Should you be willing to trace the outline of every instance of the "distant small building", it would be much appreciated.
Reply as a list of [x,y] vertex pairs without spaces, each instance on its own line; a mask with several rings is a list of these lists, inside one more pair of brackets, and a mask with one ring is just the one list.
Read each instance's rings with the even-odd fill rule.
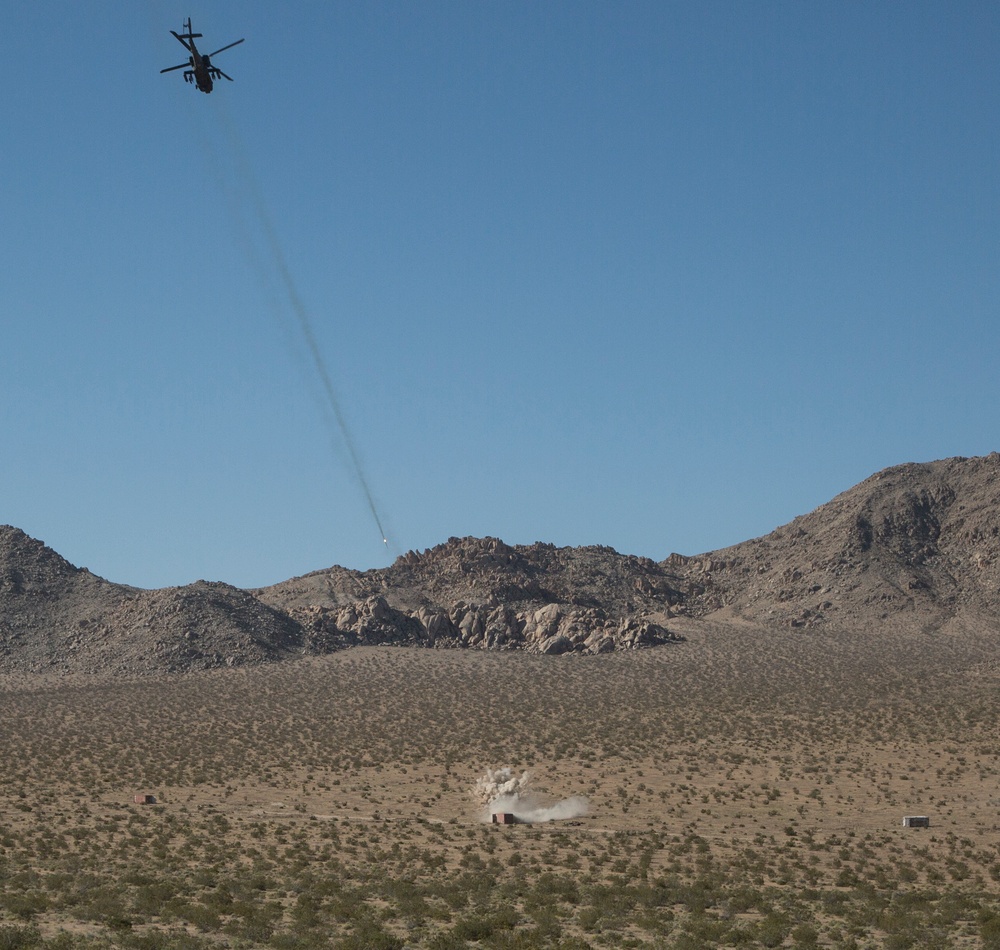
[[924,828],[930,827],[929,816],[904,816],[902,821],[903,827]]
[[133,801],[137,804],[151,805],[156,803],[156,799],[154,795],[150,794],[136,794]]
[[512,813],[499,812],[492,814],[492,824],[502,824],[504,825],[516,823],[515,815]]

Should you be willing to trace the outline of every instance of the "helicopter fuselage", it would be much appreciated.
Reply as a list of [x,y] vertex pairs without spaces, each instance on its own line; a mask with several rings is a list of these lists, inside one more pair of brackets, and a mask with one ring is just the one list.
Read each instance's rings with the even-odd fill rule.
[[185,70],[184,75],[185,81],[194,83],[202,93],[211,93],[213,86],[212,68],[209,59],[199,53],[193,39],[188,38],[187,42],[192,55],[189,60],[189,64],[192,68]]

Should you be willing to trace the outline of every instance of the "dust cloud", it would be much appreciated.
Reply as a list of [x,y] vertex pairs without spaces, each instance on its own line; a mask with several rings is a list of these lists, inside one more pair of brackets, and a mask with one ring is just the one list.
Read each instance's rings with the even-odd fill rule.
[[518,822],[536,823],[577,818],[587,814],[589,807],[587,799],[581,796],[575,796],[550,804],[544,804],[541,798],[531,787],[532,773],[525,771],[519,774],[507,766],[496,770],[487,769],[484,775],[477,780],[474,787],[474,795],[483,807],[482,821],[489,822],[494,813],[512,813]]

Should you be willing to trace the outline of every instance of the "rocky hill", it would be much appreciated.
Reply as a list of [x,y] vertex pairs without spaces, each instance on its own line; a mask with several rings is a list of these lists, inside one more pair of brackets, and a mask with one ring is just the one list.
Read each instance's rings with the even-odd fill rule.
[[0,527],[0,672],[60,670],[86,672],[144,673],[268,661],[301,652],[302,631],[294,621],[246,592],[224,584],[200,582],[184,587],[149,591],[111,583],[73,565],[40,542],[14,527]]
[[858,627],[889,622],[935,629],[957,617],[997,618],[1000,605],[1000,453],[978,458],[957,458],[921,464],[907,464],[883,470],[823,505],[766,536],[694,558],[670,557],[665,564],[682,573],[689,585],[700,578],[705,591],[692,599],[691,607],[702,615],[720,608],[759,623],[814,627],[818,625]]
[[336,566],[251,592],[204,581],[183,587],[149,591],[112,583],[74,566],[15,527],[0,527],[0,672],[57,671],[151,673],[259,663],[362,644],[391,644],[525,651],[550,654],[603,652],[682,642],[679,625],[690,634],[701,618],[829,630],[898,627],[934,631],[963,616],[997,626],[1000,594],[1000,454],[905,465],[887,469],[766,536],[692,558],[676,554],[659,563],[600,547],[510,546],[497,539],[454,538],[422,553],[408,552],[387,569],[359,572]]

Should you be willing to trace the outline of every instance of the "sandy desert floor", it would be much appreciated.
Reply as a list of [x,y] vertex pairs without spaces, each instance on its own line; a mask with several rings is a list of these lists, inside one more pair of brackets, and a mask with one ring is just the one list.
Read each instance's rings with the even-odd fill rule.
[[[277,666],[143,680],[24,678],[0,682],[0,947],[345,947],[710,947],[715,946],[1000,947],[1000,693],[990,631],[968,627],[930,637],[874,631],[849,635],[699,623],[684,629],[688,643],[625,655],[548,657],[371,647]],[[566,820],[495,827],[473,792],[478,778],[501,766],[529,774],[535,803],[544,806],[582,795],[588,811]],[[928,815],[928,829],[903,828],[904,815]],[[136,805],[134,794],[154,794],[156,805]]]

